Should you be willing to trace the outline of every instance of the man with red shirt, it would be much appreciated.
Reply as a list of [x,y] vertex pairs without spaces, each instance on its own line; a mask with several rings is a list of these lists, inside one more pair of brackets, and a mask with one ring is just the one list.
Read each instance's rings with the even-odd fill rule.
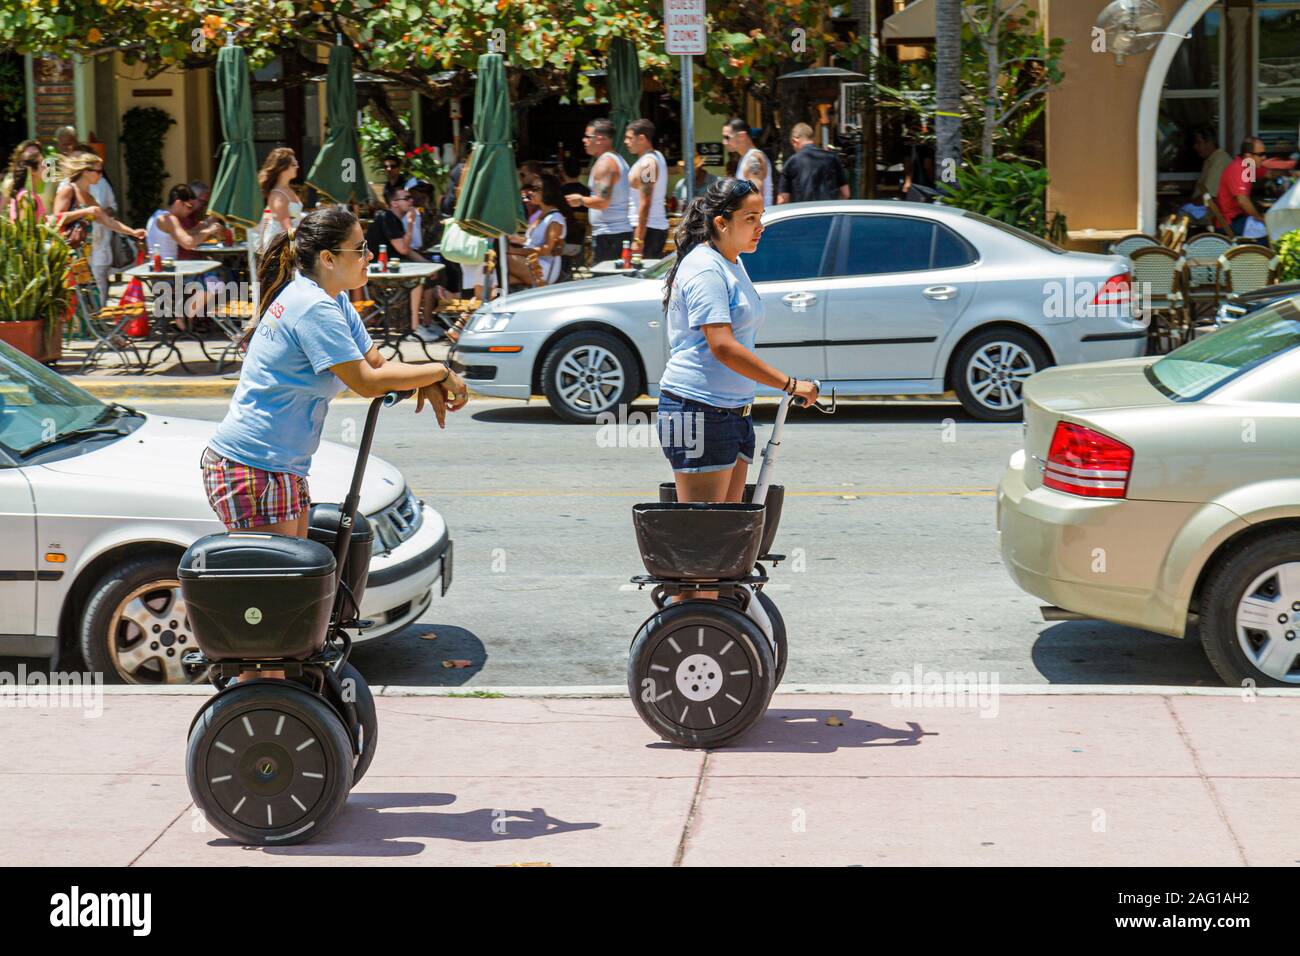
[[1263,229],[1263,216],[1251,199],[1251,192],[1256,181],[1259,167],[1266,157],[1265,144],[1256,137],[1249,137],[1242,142],[1241,155],[1229,165],[1221,177],[1217,194],[1217,203],[1224,218],[1229,222],[1233,235],[1243,236],[1251,219],[1258,221],[1258,229]]

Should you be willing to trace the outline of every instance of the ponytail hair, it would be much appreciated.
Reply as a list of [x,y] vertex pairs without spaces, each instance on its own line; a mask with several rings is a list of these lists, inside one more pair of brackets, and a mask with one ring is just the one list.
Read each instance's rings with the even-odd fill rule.
[[[750,193],[755,191],[752,182],[731,177],[718,179],[691,200],[686,209],[681,222],[674,233],[676,248],[676,260],[666,278],[663,305],[665,315],[668,310],[676,274],[683,260],[696,246],[707,243],[716,238],[715,218],[720,216],[725,219],[730,219],[732,214]],[[738,188],[742,182],[749,188]]]
[[246,350],[258,324],[268,308],[299,271],[310,276],[316,273],[320,252],[339,248],[359,220],[346,207],[330,205],[318,208],[307,214],[293,230],[276,234],[258,261],[257,278],[260,291],[260,310],[248,325],[239,341],[239,350]]

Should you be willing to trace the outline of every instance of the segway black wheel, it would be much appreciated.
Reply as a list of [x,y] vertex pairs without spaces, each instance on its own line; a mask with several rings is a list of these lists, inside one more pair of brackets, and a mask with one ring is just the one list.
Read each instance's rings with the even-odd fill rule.
[[356,765],[353,769],[352,787],[355,788],[365,774],[373,759],[378,740],[377,715],[374,698],[365,680],[352,664],[346,663],[340,670],[339,677],[345,694],[350,694],[358,719],[358,727],[353,729],[359,746]]
[[288,682],[238,685],[208,701],[191,730],[187,749],[186,774],[191,795],[209,823],[225,835],[246,845],[287,845],[303,842],[325,829],[344,804],[352,783],[353,750],[343,723],[329,705],[308,690]]
[[663,738],[684,747],[707,748],[723,746],[749,729],[763,714],[776,685],[772,650],[760,627],[740,611],[714,599],[677,602],[657,612],[641,626],[631,645],[628,667],[629,693],[640,717]]
[[777,647],[777,659],[775,677],[775,686],[779,687],[786,668],[788,657],[788,644],[786,630],[783,619],[774,601],[764,591],[758,590],[757,595],[758,601],[766,613],[772,626],[773,639]]

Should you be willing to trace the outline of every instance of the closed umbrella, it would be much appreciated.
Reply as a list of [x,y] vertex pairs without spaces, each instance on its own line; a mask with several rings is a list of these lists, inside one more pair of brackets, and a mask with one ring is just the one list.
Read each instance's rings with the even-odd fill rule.
[[513,148],[513,121],[503,58],[500,54],[490,53],[479,57],[475,96],[474,129],[476,136],[461,181],[453,217],[465,231],[489,239],[500,238],[503,285],[506,272],[506,237],[526,224]]
[[225,221],[237,223],[248,231],[248,255],[255,313],[257,305],[257,293],[253,230],[260,220],[264,205],[257,177],[257,162],[252,140],[252,107],[248,68],[244,51],[238,45],[226,45],[218,53],[216,73],[220,117],[224,140],[221,148],[218,169],[208,207],[211,212]]
[[614,126],[614,146],[622,157],[631,163],[633,157],[624,144],[624,135],[627,124],[640,117],[642,84],[636,48],[632,40],[622,37],[611,38],[608,54],[608,71],[607,78],[610,107],[610,119]]
[[307,182],[332,203],[361,202],[366,200],[366,190],[362,183],[362,166],[356,124],[357,112],[351,48],[340,44],[331,49],[327,73],[327,131],[325,140],[307,177]]

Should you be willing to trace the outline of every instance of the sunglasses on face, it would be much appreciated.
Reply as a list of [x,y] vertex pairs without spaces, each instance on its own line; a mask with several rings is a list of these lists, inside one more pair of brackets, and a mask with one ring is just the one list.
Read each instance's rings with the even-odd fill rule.
[[339,254],[359,254],[364,256],[368,256],[370,252],[367,241],[363,241],[360,246],[352,249],[330,249],[329,251]]

